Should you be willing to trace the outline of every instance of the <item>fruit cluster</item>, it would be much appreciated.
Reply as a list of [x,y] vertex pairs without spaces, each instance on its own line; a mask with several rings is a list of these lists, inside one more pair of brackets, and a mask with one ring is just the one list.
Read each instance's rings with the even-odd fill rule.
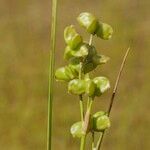
[[[64,53],[64,59],[68,61],[68,65],[65,66],[57,69],[55,73],[55,77],[57,81],[63,81],[68,83],[68,92],[72,94],[77,94],[75,95],[84,96],[82,95],[88,96],[89,101],[87,103],[87,112],[90,114],[91,106],[92,102],[93,102],[95,97],[99,97],[100,96],[111,87],[108,79],[107,78],[102,76],[96,77],[93,79],[91,79],[89,73],[95,69],[100,65],[105,64],[109,59],[109,57],[99,54],[98,53],[95,47],[90,43],[84,42],[82,36],[78,33],[73,25],[72,25],[65,27],[64,34],[64,39],[67,46],[66,47]],[[71,133],[74,137],[78,137],[80,138],[90,132],[100,132],[110,127],[110,121],[108,116],[107,113],[103,112],[104,111],[100,111],[91,116],[91,115],[87,115],[85,114],[84,118],[85,119],[72,125],[71,129]],[[102,39],[107,40],[111,38],[112,36],[113,30],[111,26],[105,23],[100,22],[95,16],[90,13],[85,12],[80,14],[77,18],[78,23],[84,28],[85,28],[87,32],[91,34],[91,36],[96,36],[101,38]]]

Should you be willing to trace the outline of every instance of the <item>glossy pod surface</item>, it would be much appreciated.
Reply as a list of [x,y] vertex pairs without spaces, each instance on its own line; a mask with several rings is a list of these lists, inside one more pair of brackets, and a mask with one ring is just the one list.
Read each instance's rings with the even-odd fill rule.
[[73,137],[80,138],[84,135],[84,132],[82,130],[82,122],[80,121],[81,122],[77,122],[72,125],[70,131]]
[[71,47],[71,49],[75,49],[83,42],[82,38],[76,31],[73,25],[69,25],[71,26],[66,27],[64,31],[64,38],[67,45]]
[[68,85],[68,91],[69,93],[78,95],[86,93],[85,92],[86,86],[86,82],[83,80],[77,79],[73,79],[75,80],[70,81]]
[[89,32],[91,34],[95,34],[96,31],[98,27],[98,21],[95,16],[90,13],[86,12],[82,13],[78,16],[78,18],[77,19],[80,25],[86,29],[88,33]]
[[96,87],[95,83],[91,80],[89,79],[90,80],[86,80],[86,94],[88,94],[88,96],[94,96]]
[[96,35],[101,38],[105,40],[109,40],[112,36],[113,32],[113,30],[111,26],[105,23],[99,23],[99,26],[96,32]]
[[67,82],[75,78],[77,74],[76,73],[72,71],[70,67],[66,66],[67,67],[62,67],[57,69],[55,73],[55,76],[56,80],[61,81],[67,81]]
[[109,128],[110,126],[110,122],[109,118],[105,112],[101,111],[100,111],[96,113],[95,113],[92,118],[92,128],[93,130],[98,132],[103,131]]
[[100,96],[106,91],[110,88],[110,84],[109,80],[105,77],[97,77],[93,79],[93,80],[96,85],[95,97],[96,96]]

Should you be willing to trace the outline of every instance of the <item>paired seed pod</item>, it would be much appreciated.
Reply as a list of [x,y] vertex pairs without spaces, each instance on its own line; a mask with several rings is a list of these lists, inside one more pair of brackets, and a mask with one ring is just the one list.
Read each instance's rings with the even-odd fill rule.
[[79,46],[75,49],[74,50],[70,48],[72,47],[68,46],[65,48],[64,59],[69,60],[75,57],[79,58],[87,56],[89,51],[89,47],[88,44],[84,43],[83,44],[79,44],[81,45]]
[[68,91],[69,93],[78,95],[86,93],[87,95],[91,97],[94,96],[96,87],[95,83],[91,80],[89,79],[83,80],[77,79],[73,79],[75,80],[70,81],[68,85]]
[[110,126],[110,121],[108,116],[106,115],[108,114],[102,111],[98,111],[100,112],[95,113],[92,118],[92,130],[98,132],[104,131],[105,130],[109,128]]
[[78,17],[77,19],[79,23],[79,24],[87,30],[88,33],[89,31],[89,33],[94,35],[98,27],[98,21],[95,16],[90,13],[86,12],[83,13],[81,13]]
[[67,45],[70,46],[71,49],[76,49],[83,41],[82,37],[77,33],[73,25],[66,27],[64,31],[64,38]]
[[91,13],[83,12],[85,13],[81,13],[78,17],[77,19],[80,25],[86,29],[89,33],[94,35],[95,34],[99,37],[105,40],[109,40],[112,37],[113,31],[112,27],[109,25],[108,24],[99,22],[97,18],[93,15]]
[[73,71],[69,66],[65,66],[65,67],[58,68],[55,73],[55,76],[56,80],[61,81],[66,81],[67,82],[73,79],[77,76],[77,72]]
[[96,85],[95,96],[100,96],[106,91],[110,88],[110,84],[109,80],[105,77],[97,77],[93,79],[93,81]]
[[90,46],[89,53],[87,57],[86,57],[84,62],[83,65],[83,72],[86,73],[90,73],[88,72],[92,71],[99,65],[105,64],[109,59],[109,57],[102,55],[98,55],[96,50],[94,46]]
[[110,88],[110,84],[108,79],[105,77],[97,77],[92,80],[88,79],[84,80],[76,79],[70,81],[68,85],[68,91],[69,93],[78,95],[86,93],[89,96],[95,97],[96,96],[100,96],[106,91]]
[[77,122],[72,125],[70,131],[73,137],[76,138],[74,137],[78,138],[81,138],[85,133],[83,131],[82,122],[80,121],[81,122]]

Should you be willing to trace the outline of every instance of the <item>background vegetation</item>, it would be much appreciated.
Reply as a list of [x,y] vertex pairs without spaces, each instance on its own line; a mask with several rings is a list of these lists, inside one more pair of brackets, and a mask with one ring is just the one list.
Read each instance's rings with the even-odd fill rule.
[[[49,53],[50,28],[51,20],[51,4],[49,0],[0,0],[0,149],[7,150],[46,150],[47,100],[48,75]],[[113,109],[111,118],[112,126],[107,135],[103,146],[103,150],[142,150],[140,149],[149,150],[150,146],[150,127],[149,110],[150,102],[149,98],[150,84],[150,63],[149,59],[150,53],[150,44],[149,40],[150,32],[150,25],[149,12],[150,0],[141,1],[137,0],[126,0],[122,1],[118,0],[94,0],[90,1],[84,0],[59,0],[58,12],[57,41],[56,66],[61,66],[63,62],[62,57],[65,45],[63,38],[63,28],[73,22],[77,27],[79,32],[83,34],[84,38],[89,39],[89,35],[84,33],[77,23],[74,18],[82,11],[88,11],[94,14],[104,21],[112,25],[114,29],[114,35],[112,40],[106,42],[95,38],[94,42],[98,50],[104,54],[111,57],[110,62],[103,67],[97,69],[94,74],[101,75],[105,75],[110,78],[112,87],[123,56],[127,47],[131,43],[132,50],[126,66]],[[70,126],[79,118],[78,101],[76,97],[66,94],[66,85],[62,86],[60,82],[55,85],[55,90],[53,140],[53,150],[67,150],[65,149],[77,150],[78,141],[72,138],[69,132]],[[95,108],[94,112],[101,109],[105,110],[108,105],[112,88],[109,92],[97,100],[98,102]]]

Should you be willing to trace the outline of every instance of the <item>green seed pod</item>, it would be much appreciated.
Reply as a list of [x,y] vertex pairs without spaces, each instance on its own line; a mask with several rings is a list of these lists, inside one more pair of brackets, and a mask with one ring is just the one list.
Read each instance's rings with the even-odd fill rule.
[[107,63],[107,62],[109,59],[110,58],[104,55],[97,55],[93,56],[92,60],[93,58],[93,63],[97,65],[99,65]]
[[77,33],[73,25],[66,27],[64,31],[64,37],[66,44],[68,44],[71,48],[72,49],[76,49],[83,41],[82,37]]
[[66,67],[62,67],[57,69],[55,73],[55,76],[56,80],[61,81],[67,81],[67,82],[75,78],[76,76],[77,75],[73,73],[71,69],[67,66]]
[[76,138],[74,137],[81,138],[84,134],[84,133],[82,129],[82,122],[80,121],[81,122],[77,122],[72,125],[70,131],[73,137]]
[[105,23],[99,23],[99,27],[96,32],[96,35],[101,38],[105,40],[109,40],[112,36],[113,32],[113,30],[111,26]]
[[68,91],[69,93],[78,95],[83,94],[85,93],[86,85],[85,81],[83,80],[77,79],[73,79],[75,80],[70,81],[68,85]]
[[110,88],[110,84],[109,80],[105,77],[97,77],[93,79],[93,80],[96,85],[95,96],[100,96],[106,91]]
[[68,65],[72,71],[73,73],[74,71],[74,75],[75,73],[78,77],[80,69],[80,64],[74,65],[70,64]]
[[83,13],[81,13],[78,17],[77,19],[80,25],[86,29],[88,33],[89,32],[91,34],[95,34],[96,31],[98,27],[98,21],[95,17],[95,15],[94,17],[91,13],[85,12]]
[[84,81],[86,81],[86,94],[88,94],[88,96],[94,96],[95,92],[96,86],[94,82],[91,80],[89,79]]
[[82,44],[75,49],[73,51],[70,46],[67,46],[65,49],[64,55],[64,59],[69,60],[75,57],[81,58],[82,56],[82,58],[88,55],[89,49],[89,48],[88,44],[84,43]]
[[69,60],[74,57],[74,51],[69,47],[71,46],[67,46],[65,49],[64,55],[64,59],[67,60]]
[[75,72],[73,72],[71,68],[68,66],[65,67],[65,72],[66,74],[71,80],[75,78],[76,76]]
[[92,62],[87,62],[89,63],[83,63],[83,69],[82,67],[84,74],[85,72],[85,74],[90,72],[94,70],[97,66],[98,65],[96,65]]
[[88,55],[84,61],[83,66],[83,71],[84,73],[88,73],[93,70],[97,67],[97,64],[93,62],[93,56],[94,58],[97,54],[97,52],[94,46],[90,46],[89,44],[89,50]]
[[72,65],[79,65],[81,61],[81,58],[77,57],[72,57],[71,59],[70,57],[69,63]]
[[100,111],[96,113],[95,113],[92,118],[92,130],[99,132],[103,131],[109,128],[110,126],[110,122],[109,118],[105,112],[101,111]]
[[79,46],[81,47],[77,47],[79,48],[75,50],[73,55],[76,57],[84,57],[88,55],[89,48],[88,44],[83,43],[83,44]]
[[[91,45],[88,45],[89,49],[89,50],[88,54],[87,59],[89,59],[93,60],[91,58],[96,55],[97,55],[97,52],[95,47]],[[88,61],[89,60],[87,60],[87,61]]]

